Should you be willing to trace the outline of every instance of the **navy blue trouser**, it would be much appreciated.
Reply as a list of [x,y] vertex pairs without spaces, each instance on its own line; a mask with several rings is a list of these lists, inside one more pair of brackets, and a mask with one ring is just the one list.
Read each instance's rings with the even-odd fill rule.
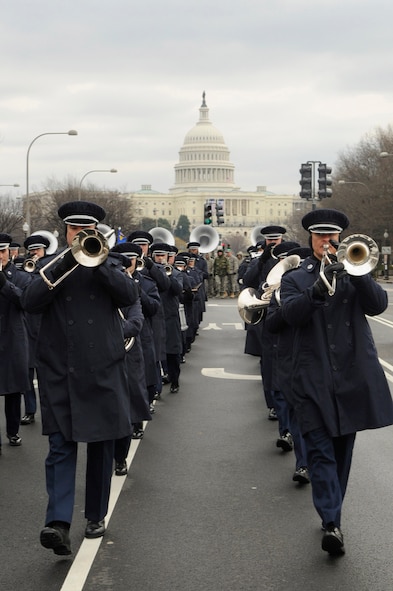
[[4,403],[6,422],[6,429],[7,433],[10,437],[14,436],[18,433],[21,417],[21,395],[20,391],[15,393],[5,394],[4,397]]
[[34,368],[29,368],[29,373],[30,389],[24,392],[25,414],[35,414],[37,410],[37,399],[35,390],[34,385],[34,374],[35,372]]
[[[47,525],[54,521],[61,521],[71,524],[74,506],[75,490],[75,481],[77,458],[78,442],[66,441],[60,431],[49,435],[49,452],[45,462],[47,491],[49,496],[45,523]],[[92,521],[101,521],[107,514],[113,465],[114,449],[114,440],[88,443],[87,448],[86,480],[85,491],[85,518]]]
[[312,487],[312,492],[314,505],[324,525],[333,522],[338,528],[341,524],[341,512],[343,500],[346,492],[356,433],[332,438],[328,433],[326,429],[322,427],[311,431],[304,435],[307,453],[307,461]]

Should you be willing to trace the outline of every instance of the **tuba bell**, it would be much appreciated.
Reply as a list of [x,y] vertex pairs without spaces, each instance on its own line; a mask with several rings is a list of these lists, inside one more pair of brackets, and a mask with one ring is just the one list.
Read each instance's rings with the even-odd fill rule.
[[220,238],[218,233],[215,229],[208,225],[202,225],[198,226],[192,230],[189,238],[189,242],[198,242],[200,245],[199,249],[200,253],[208,253],[214,251],[217,247],[220,241]]
[[175,241],[174,237],[170,231],[165,228],[161,227],[156,227],[149,230],[149,232],[153,237],[153,244],[156,243],[160,243],[160,242],[168,244],[171,246],[175,246]]
[[261,234],[261,230],[264,226],[263,225],[259,225],[254,227],[251,233],[250,240],[251,238],[251,244],[255,246],[258,242],[264,240],[264,236],[265,235]]
[[54,254],[57,250],[58,246],[58,241],[55,235],[52,233],[46,230],[39,230],[41,231],[36,231],[32,233],[32,236],[37,235],[43,236],[49,240],[49,245],[45,252],[47,256],[48,255]]

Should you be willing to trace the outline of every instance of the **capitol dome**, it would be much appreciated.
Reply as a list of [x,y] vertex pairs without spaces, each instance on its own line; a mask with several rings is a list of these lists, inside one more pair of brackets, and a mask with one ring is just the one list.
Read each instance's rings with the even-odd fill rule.
[[179,153],[179,161],[175,166],[175,184],[172,191],[181,190],[203,191],[207,190],[230,191],[239,188],[234,185],[234,165],[229,161],[230,153],[226,145],[222,133],[209,121],[209,111],[205,99],[205,93],[203,93],[203,100],[200,109],[200,116],[199,120],[186,135]]

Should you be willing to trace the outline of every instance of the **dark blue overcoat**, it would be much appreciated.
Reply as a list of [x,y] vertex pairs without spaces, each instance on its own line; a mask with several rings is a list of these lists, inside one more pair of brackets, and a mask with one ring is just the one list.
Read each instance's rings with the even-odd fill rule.
[[387,381],[380,363],[366,315],[374,316],[383,312],[387,306],[387,294],[369,274],[355,278],[347,275],[338,281],[335,295],[318,301],[313,295],[313,285],[318,277],[320,263],[314,257],[306,258],[299,268],[285,274],[281,281],[281,299],[283,319],[294,328],[292,386],[296,414],[303,434],[324,425],[332,437],[353,433],[357,431],[387,426],[393,423],[393,405]]
[[29,283],[31,279],[30,275],[24,271],[16,268],[11,262],[3,270],[8,280],[0,291],[0,394],[20,392],[29,388],[28,370],[29,366],[28,353],[29,355],[26,320],[22,308],[21,300],[22,292]]
[[110,254],[106,261],[96,268],[79,267],[54,289],[49,289],[36,270],[33,279],[22,295],[22,302],[27,311],[33,313],[42,313],[42,318],[37,351],[37,368],[39,381],[43,431],[46,435],[60,431],[66,440],[92,442],[123,438],[132,433],[125,359],[124,336],[118,309],[132,304],[138,299],[138,287],[124,272],[121,261]]

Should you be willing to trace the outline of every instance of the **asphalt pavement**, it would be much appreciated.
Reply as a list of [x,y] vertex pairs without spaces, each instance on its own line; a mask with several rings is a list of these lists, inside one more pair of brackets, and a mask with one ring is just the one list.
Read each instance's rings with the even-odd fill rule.
[[234,300],[213,299],[209,303],[199,334],[182,368],[179,393],[173,394],[165,387],[152,421],[147,425],[143,441],[132,444],[129,474],[126,478],[113,477],[114,498],[106,534],[101,541],[84,540],[83,494],[84,446],[80,446],[75,512],[71,532],[73,557],[64,559],[39,546],[39,531],[43,524],[46,502],[44,463],[47,446],[46,438],[41,436],[39,415],[36,424],[20,427],[23,443],[20,448],[10,448],[4,440],[4,416],[0,417],[3,451],[0,461],[1,570],[0,583],[2,591],[128,591],[133,588],[153,591],[258,591],[305,590],[388,591],[392,588],[393,572],[391,545],[393,430],[389,428],[358,434],[353,464],[343,516],[343,528],[347,553],[342,558],[331,558],[321,550],[321,523],[312,505],[310,485],[300,486],[291,480],[295,465],[293,452],[285,453],[276,447],[277,423],[268,420],[259,375],[259,359],[243,354],[245,334]]

